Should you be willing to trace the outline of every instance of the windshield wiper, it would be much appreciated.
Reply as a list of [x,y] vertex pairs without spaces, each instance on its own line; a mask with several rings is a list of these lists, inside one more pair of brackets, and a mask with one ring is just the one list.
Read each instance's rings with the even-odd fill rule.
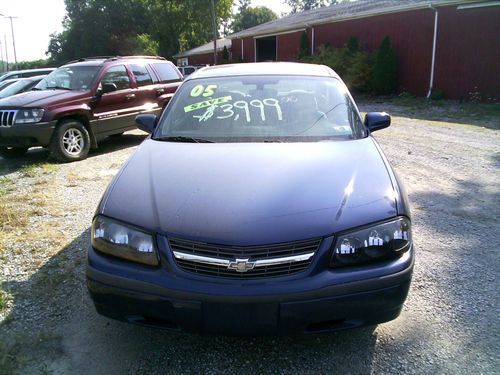
[[182,136],[164,136],[166,137],[162,137],[154,138],[154,140],[162,141],[175,142],[196,143],[214,143],[213,141],[205,139],[199,138],[190,137]]
[[42,89],[36,87],[34,87],[30,89],[32,90],[30,91],[41,91]]
[[67,87],[59,86],[47,86],[46,88],[47,90],[52,89],[56,89],[67,90],[71,91],[72,89]]

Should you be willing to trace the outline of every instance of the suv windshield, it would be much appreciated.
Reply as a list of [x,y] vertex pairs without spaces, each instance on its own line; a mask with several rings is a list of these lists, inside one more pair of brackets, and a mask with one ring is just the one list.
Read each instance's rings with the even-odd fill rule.
[[241,76],[211,79],[198,79],[184,82],[162,118],[154,134],[154,139],[165,140],[193,139],[220,142],[283,142],[316,141],[335,139],[354,139],[366,136],[366,132],[353,103],[343,85],[336,78],[301,76]]
[[82,90],[88,90],[92,84],[98,72],[102,68],[99,66],[65,66],[57,69],[48,75],[34,87],[37,89],[42,90],[51,89]]

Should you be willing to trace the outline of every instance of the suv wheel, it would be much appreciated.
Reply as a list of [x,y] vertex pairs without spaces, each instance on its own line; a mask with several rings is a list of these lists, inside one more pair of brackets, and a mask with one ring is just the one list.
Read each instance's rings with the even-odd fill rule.
[[82,160],[86,158],[90,148],[90,138],[87,130],[81,122],[74,120],[64,120],[59,124],[54,133],[50,146],[51,155],[57,160],[61,162],[68,162]]
[[10,158],[16,158],[25,155],[28,150],[28,148],[8,147],[0,147],[0,156],[7,159]]

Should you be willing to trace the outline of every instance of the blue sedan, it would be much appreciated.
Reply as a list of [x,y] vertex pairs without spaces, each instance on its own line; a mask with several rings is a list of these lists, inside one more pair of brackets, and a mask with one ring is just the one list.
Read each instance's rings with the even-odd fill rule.
[[206,67],[192,74],[183,83],[160,118],[142,114],[136,118],[139,128],[151,133],[122,168],[105,192],[93,219],[87,269],[87,285],[98,313],[111,318],[138,324],[179,330],[225,334],[278,334],[323,332],[386,322],[399,316],[409,289],[414,261],[409,204],[401,184],[370,132],[390,126],[390,117],[385,113],[368,113],[363,120],[346,86],[335,72],[325,66],[290,63],[256,63]]

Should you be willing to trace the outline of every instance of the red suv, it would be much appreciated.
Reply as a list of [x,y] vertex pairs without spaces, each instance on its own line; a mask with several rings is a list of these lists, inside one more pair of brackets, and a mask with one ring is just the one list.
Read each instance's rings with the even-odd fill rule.
[[52,156],[57,160],[64,162],[82,160],[87,156],[90,148],[96,148],[99,140],[111,135],[119,135],[128,130],[136,128],[134,121],[136,115],[142,113],[159,114],[167,104],[182,81],[182,75],[172,63],[160,57],[131,56],[133,57],[88,58],[69,63],[54,71],[46,77],[29,92],[0,100],[0,156],[10,158],[24,155],[30,147],[38,146],[49,147]]

